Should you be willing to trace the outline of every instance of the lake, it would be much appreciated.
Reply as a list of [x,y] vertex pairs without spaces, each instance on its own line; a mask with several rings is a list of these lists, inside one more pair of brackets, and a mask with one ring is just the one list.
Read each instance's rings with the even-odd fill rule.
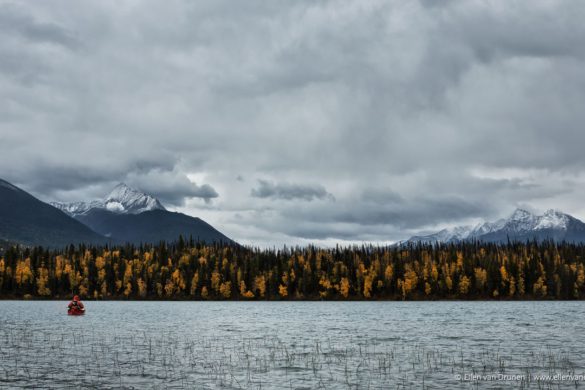
[[0,301],[0,388],[26,387],[141,388],[256,388],[273,389],[404,388],[585,388],[585,302],[463,302],[459,301],[419,302],[86,302],[87,315],[76,317],[66,316],[66,301]]

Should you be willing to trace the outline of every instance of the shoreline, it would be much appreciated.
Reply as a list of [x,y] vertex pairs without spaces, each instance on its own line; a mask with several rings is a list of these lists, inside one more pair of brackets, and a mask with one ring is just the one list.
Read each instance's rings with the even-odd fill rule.
[[[144,299],[133,298],[129,299],[119,298],[96,299],[82,298],[83,302],[551,302],[555,301],[562,302],[585,302],[585,299],[559,299],[551,298],[547,299],[537,298],[528,298],[524,297],[520,299],[511,298],[507,299],[484,299],[480,298],[474,299],[447,298],[427,299],[393,299],[389,298],[369,299],[353,298],[341,299],[277,299],[202,299],[198,298],[192,299],[185,298],[169,299],[143,298]],[[48,298],[36,297],[27,298],[21,297],[0,297],[0,301],[70,301],[72,297],[46,297]]]

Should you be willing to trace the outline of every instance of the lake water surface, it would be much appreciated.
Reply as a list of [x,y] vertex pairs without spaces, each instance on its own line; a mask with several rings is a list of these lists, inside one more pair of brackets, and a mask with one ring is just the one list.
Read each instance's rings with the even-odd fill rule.
[[53,388],[275,388],[374,388],[585,388],[585,302],[119,302],[86,302],[87,315],[76,317],[66,316],[66,301],[0,301],[0,388],[28,387]]

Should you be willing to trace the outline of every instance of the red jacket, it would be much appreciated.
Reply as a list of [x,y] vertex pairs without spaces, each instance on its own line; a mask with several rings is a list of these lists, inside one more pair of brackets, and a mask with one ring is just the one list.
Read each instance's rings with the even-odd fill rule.
[[75,307],[76,307],[80,309],[84,309],[84,306],[82,302],[78,300],[74,300],[69,303],[68,308],[71,309]]

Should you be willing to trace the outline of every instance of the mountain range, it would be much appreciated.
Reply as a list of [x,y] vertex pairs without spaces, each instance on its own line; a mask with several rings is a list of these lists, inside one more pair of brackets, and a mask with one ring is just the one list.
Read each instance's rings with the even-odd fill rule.
[[166,210],[159,200],[150,195],[144,193],[128,186],[124,183],[120,183],[102,200],[96,200],[88,202],[74,202],[70,203],[52,202],[50,204],[73,217],[85,214],[92,210],[96,209],[105,210],[120,214],[139,214],[143,212],[155,210]]
[[417,235],[410,238],[405,242],[415,243],[419,242],[426,243],[445,243],[472,240],[501,243],[509,241],[520,241],[535,240],[539,241],[551,239],[556,241],[585,242],[585,223],[576,218],[557,210],[550,209],[540,216],[523,209],[517,209],[507,218],[500,219],[494,222],[485,222],[472,226],[459,226],[442,230],[432,234],[424,235]]
[[159,200],[152,196],[120,183],[107,195],[101,200],[86,202],[62,203],[53,202],[52,205],[104,236],[114,238],[119,241],[135,243],[155,243],[162,240],[169,241],[175,240],[181,235],[187,238],[191,237],[197,241],[233,243],[232,241],[203,220],[180,213],[167,211]]
[[[147,243],[157,243],[161,241],[174,241],[181,235],[186,238],[192,238],[197,241],[235,243],[203,220],[181,213],[168,211],[157,198],[121,183],[102,199],[85,202],[59,203],[61,202],[45,203],[7,181],[0,179],[0,248],[15,243],[56,247],[80,243],[96,244]],[[517,209],[508,217],[492,222],[485,222],[472,226],[458,226],[441,230],[433,234],[416,235],[400,243],[448,243],[475,240],[486,242],[504,243],[508,241],[549,240],[585,243],[585,223],[570,215],[557,210],[549,210],[540,216],[523,209]]]
[[41,201],[19,188],[6,181],[0,179],[0,241],[30,245],[40,245],[54,247],[80,243],[157,243],[161,241],[174,241],[181,235],[186,238],[192,238],[197,241],[235,243],[230,239],[201,219],[177,212],[168,211],[157,198],[121,183],[102,199],[85,202],[62,203],[54,202],[50,204]]

